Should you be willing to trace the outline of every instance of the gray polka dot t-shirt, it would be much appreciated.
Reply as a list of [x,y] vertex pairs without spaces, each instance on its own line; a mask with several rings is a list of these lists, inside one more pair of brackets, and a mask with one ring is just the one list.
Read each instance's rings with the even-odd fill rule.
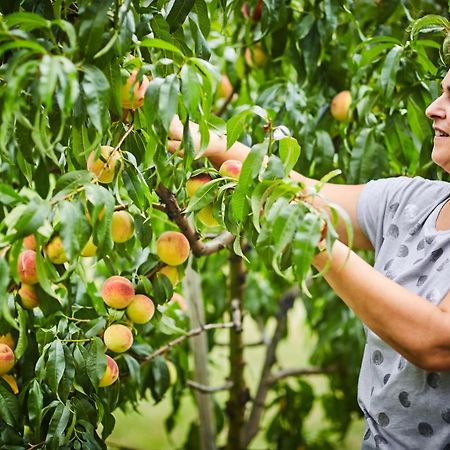
[[[371,181],[364,188],[360,196],[357,213],[359,223],[375,249],[375,269],[409,290],[425,298],[434,304],[441,302],[450,289],[450,230],[437,231],[435,225],[440,209],[450,197],[450,183],[426,180],[422,178],[399,177]],[[366,420],[366,429],[363,440],[362,449],[450,450],[450,372],[428,372],[411,364],[366,327],[367,338],[358,385],[358,400]]]

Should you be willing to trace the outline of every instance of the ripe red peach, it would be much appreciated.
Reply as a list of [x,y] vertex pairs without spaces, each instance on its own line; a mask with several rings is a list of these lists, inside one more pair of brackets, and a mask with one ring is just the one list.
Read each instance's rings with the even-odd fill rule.
[[29,285],[25,283],[22,283],[18,291],[21,301],[22,306],[26,309],[32,309],[39,306],[39,300],[38,295],[36,289],[34,285]]
[[132,301],[128,306],[126,312],[129,319],[134,323],[140,324],[144,324],[151,320],[153,316],[155,311],[155,307],[153,302],[150,298],[146,296],[141,294],[136,294]]
[[19,278],[23,283],[32,284],[36,284],[38,281],[36,265],[36,252],[32,250],[25,250],[19,254],[17,268]]
[[32,234],[30,234],[23,239],[23,245],[25,249],[34,250],[35,252],[36,248],[36,239],[34,235]]
[[94,174],[100,183],[110,183],[113,181],[116,171],[116,166],[120,171],[122,160],[120,149],[114,151],[114,147],[106,145],[101,146],[100,156],[95,160],[95,151],[92,151],[89,155],[87,161],[87,169]]
[[348,117],[348,112],[352,101],[352,97],[350,91],[345,90],[338,93],[332,100],[330,108],[331,113],[334,118],[339,121],[345,121]]
[[119,211],[114,211],[112,217],[112,238],[114,242],[119,243],[123,243],[129,240],[133,236],[134,230],[134,218],[126,211],[123,210]]
[[179,282],[180,281],[179,274],[177,267],[173,266],[166,265],[161,269],[158,272],[166,276],[170,281],[172,285],[172,286],[176,286]]
[[194,195],[197,190],[205,184],[211,181],[212,179],[210,175],[206,173],[202,173],[198,175],[190,178],[189,178],[186,183],[186,188],[188,196],[191,197]]
[[236,160],[231,159],[223,162],[219,169],[219,174],[224,177],[229,177],[235,180],[238,180],[239,178],[242,167],[242,162],[238,160]]
[[15,395],[19,393],[19,389],[15,377],[9,374],[4,374],[2,377],[9,385],[12,391]]
[[68,257],[65,253],[62,241],[59,236],[54,236],[46,246],[45,251],[49,260],[55,264],[62,264],[68,261]]
[[0,344],[0,376],[5,374],[10,370],[11,370],[15,363],[15,356],[13,351],[8,345],[4,344]]
[[162,233],[157,240],[156,247],[157,254],[162,261],[167,264],[173,266],[179,265],[185,262],[189,255],[190,249],[190,245],[188,240],[182,233],[174,231],[168,231]]
[[0,335],[0,344],[4,344],[8,345],[13,351],[15,348],[16,344],[15,340],[10,332],[5,333],[7,334]]
[[264,67],[267,61],[267,55],[261,43],[257,43],[251,48],[246,48],[244,53],[244,57],[246,62],[250,67],[255,68],[260,68]]
[[104,355],[106,356],[107,364],[105,371],[102,377],[99,382],[99,387],[105,387],[109,386],[115,382],[118,379],[119,375],[119,369],[117,364],[115,360],[108,355]]
[[104,281],[102,289],[102,297],[105,303],[109,306],[113,308],[120,309],[126,308],[131,302],[135,294],[135,290],[133,284],[129,280],[124,277],[118,276],[113,276]]
[[129,76],[125,84],[122,85],[121,90],[121,104],[123,109],[134,110],[143,106],[145,93],[150,83],[149,78],[145,75],[142,76],[142,80],[140,83],[137,77],[138,71],[134,70]]
[[132,346],[133,342],[133,336],[131,330],[127,326],[120,324],[114,324],[107,327],[105,331],[103,337],[104,342],[107,348],[112,351],[117,353],[121,353],[126,351]]
[[216,94],[218,99],[227,99],[232,95],[233,91],[233,87],[227,75],[223,74],[222,73],[221,78],[221,79],[218,86]]

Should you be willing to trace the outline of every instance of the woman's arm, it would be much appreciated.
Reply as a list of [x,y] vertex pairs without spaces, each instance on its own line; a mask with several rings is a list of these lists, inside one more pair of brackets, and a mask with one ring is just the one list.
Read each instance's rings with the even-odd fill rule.
[[[355,248],[366,249],[372,249],[372,245],[360,227],[357,218],[357,206],[359,197],[364,185],[341,185],[330,183],[326,183],[321,190],[321,194],[326,200],[339,206],[348,213],[353,229],[354,236],[353,245]],[[207,148],[203,155],[218,169],[224,161],[232,159],[242,161],[244,161],[251,149],[242,143],[236,142],[227,150],[226,136],[220,136],[213,132],[210,132],[210,140]],[[176,152],[181,143],[183,132],[183,125],[177,116],[173,120],[170,126],[168,148],[171,152]],[[293,171],[289,174],[293,180],[301,182],[308,188],[312,188],[319,181],[307,177],[297,172]],[[200,136],[198,125],[191,122],[190,129],[196,150],[200,148]],[[340,241],[347,243],[346,223],[340,219],[336,227]],[[323,200],[318,196],[311,197],[311,203],[318,208],[322,208],[328,210],[326,206],[327,202]]]

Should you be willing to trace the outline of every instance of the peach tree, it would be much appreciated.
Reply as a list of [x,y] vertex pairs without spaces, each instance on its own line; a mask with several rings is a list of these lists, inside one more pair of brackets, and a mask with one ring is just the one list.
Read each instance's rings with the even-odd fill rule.
[[[328,181],[358,183],[393,174],[440,176],[428,163],[432,131],[423,116],[424,107],[437,92],[440,69],[440,40],[450,27],[444,15],[449,5],[441,1],[386,1],[214,0],[57,0],[3,0],[0,7],[0,441],[6,448],[106,448],[105,441],[114,428],[114,410],[134,407],[146,396],[158,402],[170,391],[174,413],[166,421],[169,433],[175,426],[182,396],[192,393],[198,402],[199,419],[193,421],[183,448],[247,448],[260,430],[265,412],[276,411],[264,425],[266,441],[277,448],[338,448],[356,412],[356,380],[363,339],[362,328],[310,268],[325,222],[327,246],[336,238],[337,207],[330,204],[331,216],[315,209],[307,199],[320,194],[320,185]],[[276,353],[278,345],[288,334],[287,318],[296,298],[303,300],[309,328],[321,339],[315,349],[301,349],[310,356],[311,367],[278,367]],[[251,317],[258,325],[265,354],[262,373],[253,385],[245,374],[244,317]],[[223,387],[208,385],[208,355],[218,343],[214,336],[217,329],[229,329],[229,370]],[[214,135],[230,147],[239,140],[252,148],[242,166],[235,160],[216,168],[202,156]],[[316,401],[321,401],[328,421],[322,430],[307,434],[303,425]],[[183,126],[180,151],[168,152],[169,127],[178,116]],[[307,194],[303,186],[288,176],[293,169],[322,181]],[[316,374],[327,375],[328,391],[319,397],[306,377]],[[225,406],[212,396],[219,388],[229,391]],[[330,103],[335,95],[343,91],[345,100]]]

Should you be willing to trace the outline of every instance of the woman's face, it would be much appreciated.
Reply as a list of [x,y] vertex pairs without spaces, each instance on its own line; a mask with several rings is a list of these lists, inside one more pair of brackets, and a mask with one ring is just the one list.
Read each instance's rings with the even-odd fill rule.
[[426,115],[433,121],[434,137],[434,142],[432,154],[432,160],[443,169],[450,174],[450,71],[448,71],[441,84],[442,86],[442,94],[430,104],[426,110]]

